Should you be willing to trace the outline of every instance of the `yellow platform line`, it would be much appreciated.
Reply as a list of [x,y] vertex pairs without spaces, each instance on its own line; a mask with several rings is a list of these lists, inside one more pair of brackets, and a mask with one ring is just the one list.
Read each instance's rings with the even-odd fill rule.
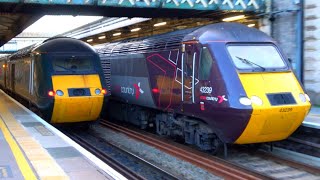
[[37,179],[31,168],[28,163],[24,155],[16,142],[10,133],[8,129],[3,121],[3,120],[0,116],[0,127],[3,133],[6,140],[10,147],[15,158],[19,168],[24,178],[29,180],[35,180]]
[[[7,128],[7,133],[11,136],[12,140],[20,151],[19,147],[20,146],[26,156],[24,157],[21,151],[23,158],[27,158],[32,165],[40,179],[49,180],[49,179],[58,180],[64,180],[69,178],[62,169],[44,148],[31,136],[29,134],[23,127],[13,116],[3,103],[0,100],[0,113],[2,126]],[[17,163],[22,163],[20,158],[21,156],[17,157],[15,156]],[[27,164],[22,164],[20,168],[21,170],[27,167]],[[34,177],[26,178],[27,179],[36,179],[35,174]],[[30,166],[28,166],[30,169],[31,170]]]

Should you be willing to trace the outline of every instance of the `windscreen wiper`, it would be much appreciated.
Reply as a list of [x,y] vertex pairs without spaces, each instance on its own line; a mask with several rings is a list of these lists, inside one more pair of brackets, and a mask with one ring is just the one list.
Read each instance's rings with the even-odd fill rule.
[[267,69],[265,68],[264,67],[253,62],[248,60],[248,59],[243,58],[236,56],[235,57],[237,58],[243,62],[243,63],[247,64],[254,65],[260,68],[264,71]]

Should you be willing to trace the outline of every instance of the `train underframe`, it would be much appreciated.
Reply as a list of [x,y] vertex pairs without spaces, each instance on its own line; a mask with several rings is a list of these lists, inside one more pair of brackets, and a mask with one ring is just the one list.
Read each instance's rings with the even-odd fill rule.
[[176,139],[183,140],[187,144],[195,146],[204,151],[208,151],[214,154],[216,154],[222,150],[224,145],[218,137],[208,125],[200,120],[195,118],[179,114],[169,112],[165,112],[153,109],[130,104],[122,103],[117,101],[111,100],[109,106],[109,118],[113,120],[125,122],[135,125],[142,129],[152,129],[159,135],[169,137],[173,137]]

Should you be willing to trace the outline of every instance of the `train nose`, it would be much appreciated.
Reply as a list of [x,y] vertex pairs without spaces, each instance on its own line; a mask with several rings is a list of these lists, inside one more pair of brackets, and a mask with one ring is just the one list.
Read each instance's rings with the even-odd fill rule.
[[69,99],[71,98],[59,99],[55,101],[54,109],[54,113],[52,117],[52,121],[53,123],[66,122],[77,122],[95,120],[99,117],[101,109],[102,100],[96,97],[82,97],[84,98]]
[[291,106],[273,107],[261,109],[260,108],[259,112],[255,112],[251,115],[250,122],[242,134],[237,140],[236,143],[241,144],[254,143],[267,142],[281,140],[286,138],[296,130],[302,122],[308,111],[308,107],[300,106],[296,106]]
[[248,97],[257,96],[261,97],[263,104],[259,105],[252,103],[252,111],[250,120],[240,137],[237,139],[236,143],[241,144],[252,143],[267,142],[281,140],[286,138],[294,132],[299,127],[310,108],[310,102],[299,96],[305,97],[299,83],[292,72],[278,72],[276,73],[250,74],[240,74],[241,81]]
[[95,93],[96,89],[102,89],[99,76],[97,75],[61,75],[52,77],[53,85],[53,89],[58,89],[66,93],[61,96],[54,96],[54,107],[52,116],[51,121],[53,123],[78,122],[85,121],[91,121],[96,120],[99,116],[102,108],[104,97],[104,93],[97,94]]

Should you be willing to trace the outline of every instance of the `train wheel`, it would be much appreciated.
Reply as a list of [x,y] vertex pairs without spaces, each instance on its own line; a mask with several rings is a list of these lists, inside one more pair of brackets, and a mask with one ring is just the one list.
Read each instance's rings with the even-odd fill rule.
[[168,135],[167,131],[167,127],[165,123],[166,122],[159,122],[157,125],[157,133],[162,136],[167,136]]
[[159,114],[161,115],[157,115],[156,120],[156,130],[157,134],[161,135],[162,136],[170,136],[170,133],[169,128],[166,122],[166,120],[167,116],[164,114]]
[[213,136],[214,136],[212,140],[212,150],[209,151],[213,152],[211,153],[215,155],[221,152],[222,152],[223,148],[223,144],[221,140],[219,139],[217,135],[214,134]]
[[195,145],[199,147],[202,150],[207,151],[215,155],[222,151],[223,144],[221,140],[219,139],[217,135],[211,132],[210,133],[203,131],[202,132],[199,128],[198,130],[196,130],[194,135],[195,141]]

